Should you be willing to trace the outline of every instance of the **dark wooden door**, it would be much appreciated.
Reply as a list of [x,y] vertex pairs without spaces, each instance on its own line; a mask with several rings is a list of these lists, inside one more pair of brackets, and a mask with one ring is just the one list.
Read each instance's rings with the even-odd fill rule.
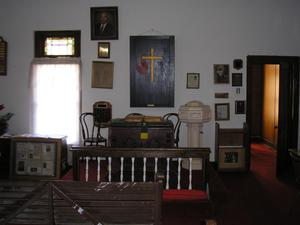
[[[247,56],[247,111],[246,120],[249,127],[249,142],[254,133],[261,133],[257,127],[261,127],[261,125],[254,124],[254,122],[261,122],[254,113],[262,114],[262,100],[258,93],[262,93],[259,87],[263,84],[257,82],[263,79],[259,77],[262,74],[261,69],[266,64],[279,64],[280,68],[279,81],[279,102],[278,129],[277,152],[277,158],[276,173],[279,178],[289,172],[291,166],[288,151],[289,148],[297,148],[298,134],[298,110],[299,102],[298,104],[299,94],[299,57],[275,56]],[[250,167],[250,155],[248,155],[248,162]],[[257,93],[255,95],[251,92]],[[252,108],[256,106],[256,109]]]

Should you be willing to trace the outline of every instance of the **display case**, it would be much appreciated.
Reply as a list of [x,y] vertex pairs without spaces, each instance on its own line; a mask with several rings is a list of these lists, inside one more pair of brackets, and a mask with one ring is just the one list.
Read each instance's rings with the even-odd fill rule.
[[11,140],[11,157],[10,170],[11,178],[20,179],[59,179],[67,168],[67,153],[66,136],[42,136],[24,135],[19,136],[14,136]]

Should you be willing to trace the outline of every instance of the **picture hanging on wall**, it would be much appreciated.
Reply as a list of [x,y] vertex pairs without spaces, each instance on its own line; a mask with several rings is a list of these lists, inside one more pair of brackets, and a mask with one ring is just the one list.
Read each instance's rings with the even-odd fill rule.
[[114,40],[118,39],[118,7],[92,7],[90,11],[91,21],[91,39],[94,40]]
[[235,101],[235,114],[245,114],[245,101]]
[[110,58],[110,43],[108,42],[99,42],[98,45],[98,58]]
[[239,70],[243,68],[243,60],[241,59],[234,59],[233,64],[233,68],[237,70]]
[[215,64],[214,67],[214,83],[217,84],[228,84],[229,82],[229,64]]
[[215,93],[215,98],[229,98],[229,93]]
[[131,36],[130,39],[130,107],[174,107],[174,99],[175,65],[174,61],[175,57],[175,49],[174,44],[175,40],[175,36],[162,36]]
[[114,64],[113,62],[93,61],[92,66],[92,88],[107,88],[112,89],[113,87],[113,78]]
[[0,35],[0,75],[4,75],[3,76],[7,75],[7,43]]
[[200,79],[200,74],[198,73],[187,73],[187,81],[186,88],[193,89],[199,89]]
[[225,120],[229,120],[230,118],[230,107],[229,103],[216,103],[215,106],[215,120],[218,121]]
[[242,73],[232,73],[232,86],[242,86]]

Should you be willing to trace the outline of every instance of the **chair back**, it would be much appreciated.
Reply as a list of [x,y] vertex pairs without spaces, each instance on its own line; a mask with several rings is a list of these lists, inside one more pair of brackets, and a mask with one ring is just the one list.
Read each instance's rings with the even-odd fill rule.
[[168,113],[163,116],[164,121],[165,120],[169,120],[173,122],[174,126],[174,142],[176,147],[178,147],[180,131],[181,121],[180,121],[178,113]]
[[95,131],[94,119],[93,114],[92,112],[85,112],[80,115],[80,121],[82,136],[83,140],[84,140],[93,136]]
[[97,145],[102,142],[105,143],[105,147],[106,145],[106,140],[105,138],[101,136],[100,129],[101,126],[96,126],[94,119],[94,114],[91,112],[85,112],[80,115],[80,121],[82,136],[84,144],[85,146],[88,142],[91,145]]

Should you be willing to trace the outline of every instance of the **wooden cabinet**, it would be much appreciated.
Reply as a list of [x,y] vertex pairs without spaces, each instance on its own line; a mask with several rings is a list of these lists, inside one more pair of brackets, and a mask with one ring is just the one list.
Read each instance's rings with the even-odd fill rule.
[[148,123],[140,122],[127,122],[122,119],[113,119],[109,131],[109,142],[111,147],[150,147],[159,148],[170,147],[174,147],[174,129],[172,121],[152,122],[146,122]]
[[66,136],[52,136],[46,137],[27,135],[23,135],[21,136],[14,136],[11,140],[11,158],[10,169],[12,178],[23,179],[59,179],[67,167],[67,153]]

